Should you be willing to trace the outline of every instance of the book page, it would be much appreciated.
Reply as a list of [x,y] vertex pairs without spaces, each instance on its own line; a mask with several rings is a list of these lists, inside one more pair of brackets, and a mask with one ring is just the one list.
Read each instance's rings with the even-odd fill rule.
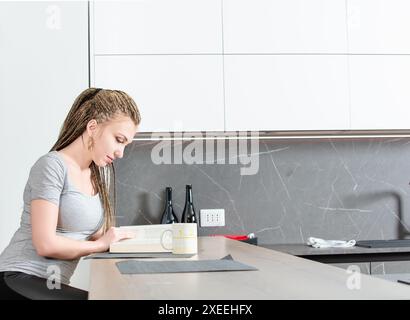
[[[172,224],[161,225],[150,225],[128,226],[124,226],[119,228],[126,229],[136,234],[136,238],[121,240],[110,245],[110,252],[117,252],[115,253],[124,252],[172,252]],[[162,243],[160,242],[162,237]]]

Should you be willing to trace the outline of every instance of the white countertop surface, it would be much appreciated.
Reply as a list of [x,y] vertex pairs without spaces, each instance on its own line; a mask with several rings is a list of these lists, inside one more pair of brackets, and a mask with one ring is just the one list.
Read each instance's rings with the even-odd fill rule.
[[410,299],[410,286],[362,274],[352,274],[343,269],[297,257],[292,255],[221,237],[199,237],[199,246],[198,255],[191,258],[181,258],[177,260],[220,259],[230,254],[234,260],[256,267],[258,271],[205,272],[195,273],[171,273],[155,274],[121,275],[114,262],[125,260],[113,259],[92,259],[91,268],[89,299],[168,299],[175,300],[182,299],[186,300],[195,299],[270,299]]

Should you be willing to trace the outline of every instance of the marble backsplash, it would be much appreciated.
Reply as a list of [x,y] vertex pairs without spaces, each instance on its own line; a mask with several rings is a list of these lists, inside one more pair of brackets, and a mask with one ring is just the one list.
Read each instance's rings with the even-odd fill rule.
[[[124,156],[115,163],[117,194],[117,225],[159,223],[164,206],[165,188],[170,185],[173,190],[173,201],[177,216],[181,217],[185,199],[185,184],[193,184],[194,205],[198,216],[200,209],[225,208],[226,227],[200,227],[200,235],[221,234],[256,234],[259,244],[294,243],[304,242],[311,236],[329,239],[382,239],[405,238],[410,235],[410,201],[410,140],[406,138],[365,138],[361,139],[324,139],[252,140],[247,143],[257,143],[257,153],[250,147],[242,154],[240,148],[230,149],[232,141],[225,140],[225,154],[213,157],[214,148],[205,148],[205,140],[203,150],[196,149],[196,158],[205,160],[190,164],[154,164],[159,141],[135,141],[126,148]],[[250,175],[242,175],[244,166],[240,160],[247,158],[258,162],[257,173]],[[173,153],[181,149],[187,151],[192,141],[183,141],[172,146]]]

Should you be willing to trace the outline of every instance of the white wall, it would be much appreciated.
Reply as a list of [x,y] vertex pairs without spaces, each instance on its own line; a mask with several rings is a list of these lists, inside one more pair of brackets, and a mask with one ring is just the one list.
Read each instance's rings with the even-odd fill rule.
[[[56,139],[63,121],[76,96],[88,86],[88,33],[87,2],[8,2],[0,1],[0,135],[2,139],[0,162],[2,170],[0,182],[0,250],[5,248],[19,224],[23,203],[23,192],[30,168],[39,157],[49,151]],[[88,286],[85,272],[77,272],[73,279],[73,285],[84,288]],[[85,266],[81,265],[80,269],[84,270]]]

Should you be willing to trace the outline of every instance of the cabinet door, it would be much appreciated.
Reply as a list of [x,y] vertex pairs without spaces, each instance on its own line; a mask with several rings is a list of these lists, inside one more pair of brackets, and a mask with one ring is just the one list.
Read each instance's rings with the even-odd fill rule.
[[223,0],[224,49],[225,53],[347,53],[346,26],[346,13],[345,0],[234,0]]
[[410,53],[410,1],[406,0],[348,0],[348,16],[349,50],[352,53]]
[[224,119],[222,73],[222,57],[213,55],[138,55],[136,56],[96,56],[95,61],[95,86],[99,87],[124,90],[133,97],[140,109],[142,120],[140,131],[224,131]]
[[264,56],[241,55],[241,56],[225,56],[226,120],[226,130],[318,130],[349,129],[349,122],[347,60],[346,56],[302,55],[278,55]]
[[359,56],[349,56],[350,62],[351,103],[352,121],[352,129],[410,129],[410,55],[357,55]]
[[397,279],[393,279],[396,281],[399,279],[404,280],[410,280],[410,261],[404,261],[393,261],[377,262],[373,262],[371,266],[371,274],[376,276],[378,275],[382,276],[383,275],[387,276],[384,278],[393,280],[392,277],[397,277]]
[[222,48],[221,17],[221,0],[140,0],[138,1],[96,1],[93,6],[94,34],[94,54],[124,54],[147,53],[221,53]]
[[370,262],[361,263],[357,263],[351,262],[353,263],[334,263],[330,265],[332,265],[339,268],[347,270],[346,271],[346,276],[353,273],[354,272],[358,272],[359,270],[361,274],[364,274],[371,275]]

